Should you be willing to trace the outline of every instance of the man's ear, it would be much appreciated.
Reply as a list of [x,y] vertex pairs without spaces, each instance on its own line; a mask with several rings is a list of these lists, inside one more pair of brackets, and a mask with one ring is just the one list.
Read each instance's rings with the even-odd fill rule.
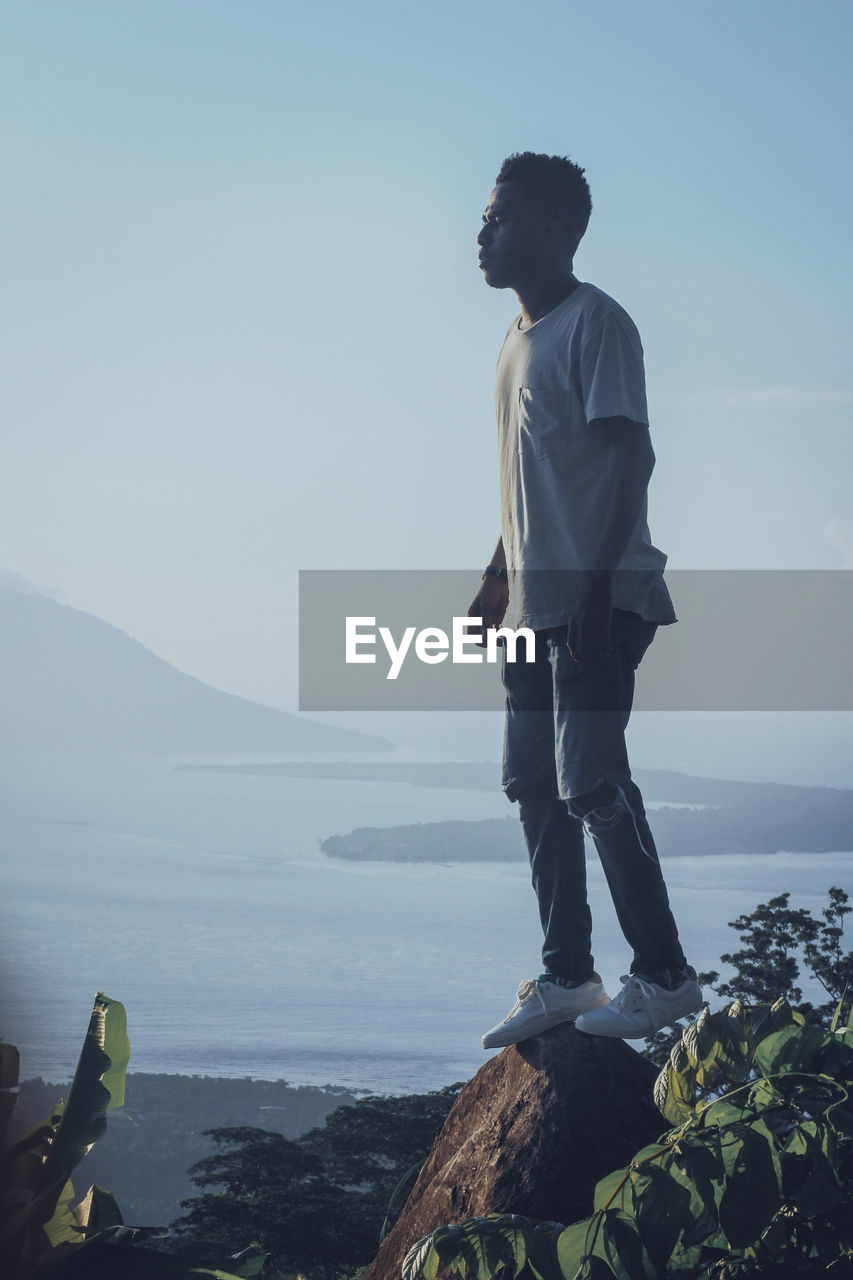
[[555,211],[547,216],[543,229],[543,237],[549,248],[556,249],[566,252],[573,258],[578,246],[580,238],[576,227],[571,223],[567,223],[565,216]]
[[547,214],[543,221],[542,238],[549,248],[563,248],[565,244],[565,223],[555,211]]

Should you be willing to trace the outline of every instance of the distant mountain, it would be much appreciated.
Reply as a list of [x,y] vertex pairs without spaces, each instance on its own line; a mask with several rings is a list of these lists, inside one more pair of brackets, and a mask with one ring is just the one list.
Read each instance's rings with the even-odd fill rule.
[[37,748],[161,752],[336,752],[393,750],[393,745],[384,738],[317,723],[221,691],[174,668],[117,627],[39,593],[6,589],[0,582],[0,746],[7,748]]

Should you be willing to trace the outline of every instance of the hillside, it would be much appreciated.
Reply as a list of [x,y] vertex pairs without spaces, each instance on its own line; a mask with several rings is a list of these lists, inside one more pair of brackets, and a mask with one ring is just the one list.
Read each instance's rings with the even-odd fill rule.
[[181,752],[335,752],[392,750],[392,744],[383,738],[317,723],[224,692],[176,669],[120,629],[96,617],[36,593],[0,588],[0,733],[7,748],[32,749]]

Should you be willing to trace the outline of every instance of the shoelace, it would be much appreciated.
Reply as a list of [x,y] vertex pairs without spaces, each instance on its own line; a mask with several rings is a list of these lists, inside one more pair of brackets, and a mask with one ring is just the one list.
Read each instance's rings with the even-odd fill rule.
[[613,1005],[628,1012],[637,1012],[644,1006],[645,1002],[655,994],[652,986],[637,975],[632,974],[620,976],[620,982],[624,984],[623,988],[613,1000]]
[[532,999],[534,995],[538,997],[544,1011],[546,1008],[545,1003],[539,988],[539,984],[537,979],[530,979],[522,982],[519,987],[517,993],[516,1002],[504,1021],[508,1021],[527,1003]]

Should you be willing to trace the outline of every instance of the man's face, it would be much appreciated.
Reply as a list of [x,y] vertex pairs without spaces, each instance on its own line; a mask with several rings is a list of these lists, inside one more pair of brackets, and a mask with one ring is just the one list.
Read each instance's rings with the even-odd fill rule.
[[522,288],[551,274],[559,258],[559,250],[554,238],[552,220],[548,216],[543,203],[518,183],[508,182],[498,184],[491,193],[483,217],[483,225],[476,241],[480,246],[479,263],[487,284],[495,288]]

